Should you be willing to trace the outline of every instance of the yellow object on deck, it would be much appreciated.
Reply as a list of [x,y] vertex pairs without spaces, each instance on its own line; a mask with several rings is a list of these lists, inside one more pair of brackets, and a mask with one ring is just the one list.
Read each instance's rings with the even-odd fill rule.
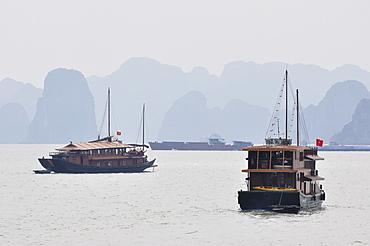
[[256,186],[252,188],[254,189],[261,190],[276,191],[299,191],[298,189],[288,188],[275,187],[269,186],[265,187],[267,186]]

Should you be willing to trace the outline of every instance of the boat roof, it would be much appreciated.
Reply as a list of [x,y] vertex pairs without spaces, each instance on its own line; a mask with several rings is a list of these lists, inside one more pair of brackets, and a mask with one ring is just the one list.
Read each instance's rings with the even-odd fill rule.
[[306,150],[310,149],[309,147],[290,145],[261,145],[259,146],[251,146],[243,149],[243,151],[293,151]]
[[61,148],[55,149],[58,150],[87,150],[106,149],[125,148],[134,148],[134,146],[130,145],[124,144],[118,141],[114,141],[108,142],[109,141],[105,142],[95,142],[75,143],[71,143]]
[[304,157],[312,160],[324,160],[324,158],[316,155],[307,155]]
[[319,176],[315,176],[307,175],[309,176],[304,176],[304,178],[311,180],[325,180],[325,178]]

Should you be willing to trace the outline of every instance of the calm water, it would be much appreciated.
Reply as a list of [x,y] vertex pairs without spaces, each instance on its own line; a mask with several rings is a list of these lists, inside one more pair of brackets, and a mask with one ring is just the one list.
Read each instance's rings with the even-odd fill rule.
[[158,166],[155,171],[135,174],[34,174],[32,169],[42,169],[36,160],[61,145],[0,145],[1,166],[0,175],[0,245],[206,245],[370,245],[370,152],[323,152],[319,154],[327,159],[318,162],[319,174],[327,179],[322,183],[327,195],[323,209],[313,212],[302,212],[298,214],[280,214],[260,211],[248,212],[241,212],[237,203],[237,191],[244,187],[244,174],[240,172],[245,166],[245,152],[205,152],[153,151],[149,153],[151,157],[156,157]]

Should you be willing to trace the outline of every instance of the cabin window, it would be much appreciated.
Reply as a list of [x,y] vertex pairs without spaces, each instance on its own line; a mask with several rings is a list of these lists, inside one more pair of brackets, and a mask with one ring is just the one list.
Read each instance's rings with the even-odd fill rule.
[[285,186],[284,173],[277,173],[277,186],[279,187],[283,187]]
[[292,166],[293,160],[293,152],[291,151],[285,151],[284,158],[284,165],[288,165]]
[[259,155],[258,158],[258,168],[261,169],[269,169],[270,159],[270,151],[261,151],[257,154]]
[[304,167],[308,169],[314,170],[316,169],[315,166],[315,161],[311,160],[306,160],[304,163]]
[[272,165],[283,166],[292,166],[293,160],[293,152],[291,151],[275,151],[273,152],[272,153],[272,158],[271,156],[272,161]]
[[272,152],[272,161],[273,165],[282,165],[282,151],[276,151]]
[[250,176],[250,183],[251,187],[260,186],[268,186],[269,180],[269,173],[259,173],[257,172]]
[[276,187],[278,186],[277,179],[277,173],[270,173],[269,176],[269,186]]
[[248,156],[248,168],[250,169],[254,169],[256,168],[257,160],[257,151],[249,151]]
[[250,181],[251,187],[258,186],[268,186],[284,188],[295,188],[294,178],[295,176],[294,174],[288,173],[277,172],[273,173],[267,172],[269,173],[259,173],[257,172],[250,176]]
[[250,176],[250,183],[251,187],[258,186],[268,186],[284,188],[295,188],[296,183],[295,182],[295,174],[291,173],[278,172],[270,173],[272,172],[263,173],[265,172],[258,173],[260,172],[252,173],[254,174]]

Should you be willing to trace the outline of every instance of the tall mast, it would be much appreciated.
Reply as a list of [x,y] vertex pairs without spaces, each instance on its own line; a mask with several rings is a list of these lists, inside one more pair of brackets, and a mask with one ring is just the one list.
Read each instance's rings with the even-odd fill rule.
[[145,114],[145,102],[143,105],[143,114],[142,112],[143,116],[142,114],[143,123],[142,121],[143,125],[143,130],[142,134],[143,138],[142,139],[143,149],[144,151],[145,135],[144,137],[145,131],[145,118],[144,120]]
[[111,134],[110,127],[110,87],[108,87],[108,138],[110,142],[111,140],[111,136],[110,132]]
[[296,114],[297,112],[297,128],[296,126],[297,130],[296,130],[297,132],[297,146],[301,145],[300,144],[299,139],[299,91],[300,90],[296,89],[296,98],[297,102],[296,104],[297,110]]
[[286,108],[285,112],[286,110],[285,125],[285,139],[288,139],[288,70],[286,70],[286,74],[285,78],[286,82]]

